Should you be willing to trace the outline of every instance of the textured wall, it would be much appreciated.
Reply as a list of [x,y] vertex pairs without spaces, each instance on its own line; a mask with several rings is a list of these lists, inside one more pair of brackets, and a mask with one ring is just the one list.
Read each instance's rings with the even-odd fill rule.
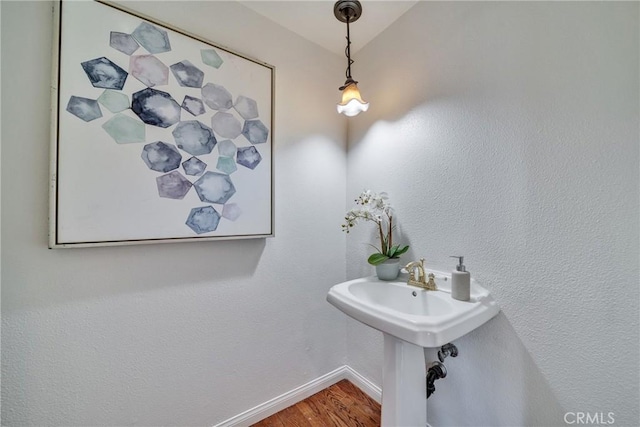
[[[455,264],[447,255],[464,254],[471,274],[492,292],[503,309],[498,317],[458,342],[460,358],[447,361],[450,376],[436,384],[437,391],[429,401],[429,419],[433,426],[562,425],[565,411],[613,413],[617,425],[638,425],[639,327],[638,246],[639,83],[639,7],[638,3],[476,2],[421,2],[358,53],[353,70],[371,110],[349,122],[347,203],[364,188],[389,192],[396,207],[403,237],[413,250],[404,260],[425,256],[430,267],[449,271]],[[382,350],[380,334],[350,321],[348,331],[350,366],[379,382]],[[372,230],[361,227],[348,237],[348,278],[372,273],[365,262]]]
[[[463,253],[472,274],[493,292],[504,311],[494,320],[458,342],[460,358],[447,360],[449,378],[439,382],[429,406],[431,425],[562,425],[564,411],[614,412],[618,425],[638,425],[638,58],[638,3],[420,3],[358,54],[353,70],[372,109],[350,121],[349,177],[344,157],[345,121],[334,113],[336,70],[342,70],[343,61],[232,2],[139,3],[129,6],[276,65],[276,238],[269,240],[47,251],[46,246],[51,6],[44,2],[0,2],[2,25],[2,424],[7,425],[73,425],[120,424],[212,425],[315,378],[346,362],[380,384],[381,335],[351,321],[344,335],[345,318],[323,300],[329,285],[344,279],[345,245],[338,224],[346,206],[363,187],[388,191],[398,211],[404,237],[412,246],[410,257],[425,256],[432,267],[445,270],[454,265],[447,255]],[[365,260],[372,231],[362,227],[347,239],[349,278],[372,273]],[[236,37],[239,21],[248,38]]]
[[334,77],[342,62],[335,56],[281,28],[235,2],[145,2],[129,6],[276,66],[275,157],[276,238],[261,240],[59,250],[47,250],[48,171],[52,9],[50,2],[1,2],[2,14],[2,371],[2,425],[212,425],[288,391],[345,363],[344,321],[324,299],[330,285],[345,279],[345,241],[335,218],[342,218],[345,195],[345,120],[334,112]]

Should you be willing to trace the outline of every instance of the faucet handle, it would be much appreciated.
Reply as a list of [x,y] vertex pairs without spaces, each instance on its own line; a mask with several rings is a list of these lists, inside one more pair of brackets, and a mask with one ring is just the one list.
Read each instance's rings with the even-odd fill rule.
[[435,279],[435,275],[433,273],[429,273],[428,276],[428,280],[425,288],[429,290],[437,290],[437,285],[434,279]]

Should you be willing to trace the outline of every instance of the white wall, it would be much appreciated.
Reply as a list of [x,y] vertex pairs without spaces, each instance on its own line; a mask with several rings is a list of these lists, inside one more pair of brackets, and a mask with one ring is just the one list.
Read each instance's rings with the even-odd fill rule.
[[49,92],[51,63],[52,3],[2,1],[2,267],[2,425],[213,425],[331,371],[346,362],[345,321],[324,299],[329,286],[345,279],[345,239],[338,226],[344,210],[346,171],[345,147],[346,121],[335,113],[335,76],[343,61],[234,2],[145,2],[127,6],[276,66],[275,157],[275,239],[60,250],[47,250],[47,228],[49,141]]
[[[564,411],[614,412],[617,426],[638,424],[638,79],[638,3],[420,3],[356,55],[353,71],[372,109],[350,121],[350,149],[345,162],[345,122],[334,113],[336,76],[345,62],[233,2],[143,2],[130,7],[275,65],[277,78],[275,142],[276,238],[265,240],[62,250],[46,250],[51,13],[48,2],[0,2],[2,25],[2,421],[3,425],[212,425],[328,372],[345,361],[379,384],[382,352],[380,334],[349,321],[345,338],[345,318],[324,301],[330,284],[372,272],[365,262],[371,231],[361,226],[345,241],[337,222],[362,188],[388,191],[398,211],[404,237],[413,247],[406,259],[426,256],[429,266],[447,271],[454,263],[446,256],[462,252],[473,275],[494,293],[504,312],[471,335],[457,341],[461,357],[447,360],[449,378],[439,382],[429,405],[431,425],[562,425]],[[249,37],[237,38],[239,21]]]
[[[638,211],[639,119],[639,7],[638,3],[581,2],[421,2],[358,53],[352,72],[372,108],[349,123],[347,204],[364,188],[388,192],[397,211],[405,241],[413,247],[406,261],[424,256],[432,269],[449,270],[455,265],[448,255],[465,254],[467,267],[495,296],[503,313],[470,335],[456,341],[461,356],[446,361],[450,376],[436,384],[437,391],[429,400],[429,420],[433,426],[562,425],[565,411],[613,413],[617,425],[638,425],[639,331]],[[382,349],[380,334],[349,321],[348,342],[350,366],[380,383]],[[361,225],[348,239],[348,278],[371,273],[365,262],[372,231]]]

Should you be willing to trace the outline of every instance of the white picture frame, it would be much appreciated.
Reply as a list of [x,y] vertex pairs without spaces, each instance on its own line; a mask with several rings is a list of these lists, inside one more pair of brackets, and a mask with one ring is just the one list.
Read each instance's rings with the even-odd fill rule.
[[273,128],[275,67],[108,2],[100,1],[81,2],[60,0],[55,7],[54,65],[53,70],[49,248],[62,248],[270,237],[274,235],[273,212]]

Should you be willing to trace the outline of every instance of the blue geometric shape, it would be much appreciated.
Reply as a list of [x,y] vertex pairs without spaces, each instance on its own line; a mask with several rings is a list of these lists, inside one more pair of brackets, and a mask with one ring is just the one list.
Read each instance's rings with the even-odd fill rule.
[[233,103],[231,93],[225,88],[223,86],[211,83],[208,83],[201,88],[202,99],[209,107],[215,110],[227,110],[233,107]]
[[211,206],[205,206],[203,207],[193,208],[190,213],[185,224],[198,234],[201,234],[214,231],[216,230],[220,220],[220,214]]
[[157,142],[146,144],[143,149],[141,156],[143,160],[151,170],[161,172],[167,172],[179,168],[182,157],[176,148],[173,146],[160,141]]
[[168,35],[166,31],[158,28],[146,22],[142,22],[134,31],[132,35],[138,43],[146,49],[149,53],[154,54],[170,51],[171,47]]
[[181,149],[194,156],[207,154],[211,153],[217,142],[212,130],[207,126],[196,120],[180,122],[172,132],[177,146]]
[[128,75],[126,71],[105,57],[101,57],[92,60],[80,63],[93,86],[98,88],[122,90]]
[[229,175],[237,170],[237,167],[233,159],[234,158],[220,156],[218,159],[216,169],[217,169]]
[[145,141],[145,124],[138,120],[120,113],[119,112],[101,126],[118,144],[136,143]]
[[259,164],[262,159],[261,155],[259,153],[255,147],[251,146],[247,147],[238,148],[237,153],[237,163],[246,167],[253,170]]
[[258,117],[258,110],[256,101],[250,98],[243,96],[238,96],[234,104],[234,109],[246,120],[254,119]]
[[201,99],[197,98],[187,95],[185,95],[182,105],[182,108],[187,111],[194,116],[198,116],[205,113],[204,105]]
[[98,97],[97,101],[105,107],[112,113],[117,113],[129,109],[130,105],[129,99],[127,95],[119,91],[116,91],[107,89]]
[[224,61],[222,59],[215,50],[211,49],[204,50],[204,48],[201,52],[201,58],[203,62],[208,65],[217,69],[222,65]]
[[180,107],[170,94],[152,88],[148,88],[132,94],[132,109],[140,118],[144,123],[164,128],[171,126],[180,120]]
[[242,131],[242,127],[240,123],[232,114],[224,112],[218,112],[212,117],[211,121],[213,130],[219,135],[225,138],[233,139],[239,136]]
[[263,123],[259,120],[249,120],[245,121],[242,132],[246,139],[253,144],[258,144],[267,142],[268,130]]
[[135,40],[130,34],[112,31],[110,34],[110,46],[115,49],[125,54],[130,55],[136,51],[139,47],[138,43]]
[[191,157],[191,158],[182,163],[183,168],[186,174],[191,176],[195,176],[200,175],[206,170],[207,164],[203,162],[196,157]]
[[218,143],[218,148],[219,154],[220,156],[229,157],[234,157],[236,153],[237,149],[235,144],[230,140],[223,140]]
[[242,211],[238,206],[237,204],[233,203],[228,203],[230,204],[225,204],[223,208],[222,215],[223,217],[232,221],[234,221],[238,218],[239,218],[242,213]]
[[87,122],[94,120],[94,119],[102,117],[102,113],[98,103],[96,100],[81,97],[71,96],[67,105],[66,110],[70,113]]
[[168,84],[169,68],[157,58],[152,55],[135,55],[130,57],[129,71],[132,75],[146,86],[150,87]]
[[228,175],[208,171],[193,184],[201,200],[211,203],[224,204],[235,194],[236,190],[233,183]]
[[182,200],[192,186],[191,182],[189,181],[177,171],[174,171],[156,178],[157,185],[159,196],[163,198],[168,198]]
[[170,66],[171,70],[179,84],[184,87],[201,88],[205,74],[188,60],[184,60]]

